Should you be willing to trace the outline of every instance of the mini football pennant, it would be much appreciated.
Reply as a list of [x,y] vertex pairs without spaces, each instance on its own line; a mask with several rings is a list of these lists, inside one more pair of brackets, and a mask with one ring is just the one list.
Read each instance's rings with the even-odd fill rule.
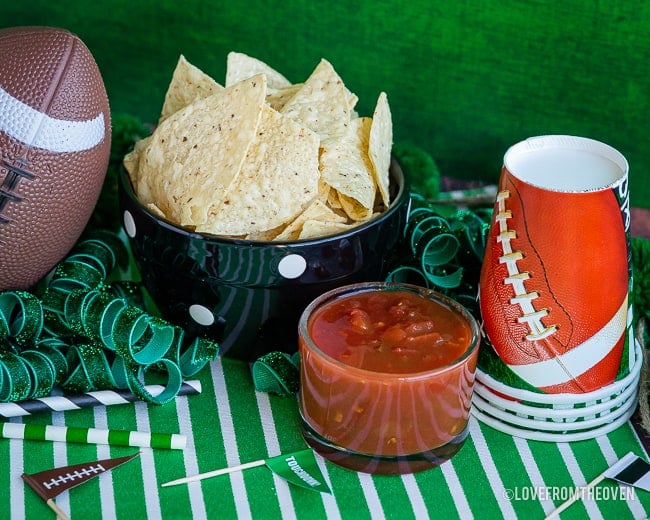
[[631,451],[603,473],[606,477],[630,486],[650,491],[650,464],[646,461],[635,455]]
[[139,455],[139,452],[132,455],[118,458],[106,459],[51,469],[31,474],[22,474],[23,479],[47,504],[51,508],[62,518],[67,518],[65,514],[55,505],[53,499],[64,491],[81,484],[103,473],[129,461]]
[[583,487],[576,489],[575,493],[566,501],[545,518],[548,520],[556,517],[581,497],[585,495],[585,491],[591,489],[601,482],[606,478],[615,480],[623,484],[650,491],[650,464],[631,452],[629,452],[623,457],[593,480]]
[[314,453],[310,448],[292,453],[281,455],[265,459],[261,459],[231,467],[223,468],[204,473],[178,479],[162,484],[164,487],[193,482],[255,467],[265,465],[278,476],[291,483],[317,492],[332,493],[318,466]]

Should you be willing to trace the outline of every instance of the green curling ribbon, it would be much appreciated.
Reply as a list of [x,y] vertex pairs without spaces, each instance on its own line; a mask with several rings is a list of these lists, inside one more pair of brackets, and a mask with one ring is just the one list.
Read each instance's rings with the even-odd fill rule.
[[180,348],[181,344],[180,339],[177,343],[179,347],[172,354],[171,359],[180,367],[181,371],[186,378],[195,374],[207,363],[217,357],[218,353],[218,344],[207,339],[198,337],[194,339],[192,343],[184,350]]
[[32,389],[30,372],[25,363],[18,355],[6,351],[0,353],[0,402],[14,401],[18,401],[30,398]]
[[[141,285],[131,282],[106,283],[116,266],[126,267],[128,260],[126,248],[116,234],[98,231],[78,243],[67,258],[57,265],[40,298],[28,292],[0,292],[0,401],[16,401],[49,395],[55,385],[61,386],[66,392],[81,393],[99,389],[126,388],[145,401],[156,404],[163,404],[175,398],[182,386],[183,378],[194,374],[219,355],[218,343],[202,338],[186,341],[182,329],[144,311],[139,304],[143,302]],[[155,397],[146,390],[145,380],[149,371],[164,375],[166,382],[162,393]]]
[[35,345],[35,351],[36,351],[46,356],[54,371],[54,377],[53,386],[59,385],[63,383],[67,377],[69,372],[69,367],[67,359],[61,350],[63,348],[68,346],[57,338],[44,338]]
[[62,385],[64,390],[74,393],[83,393],[99,389],[114,388],[118,387],[112,374],[110,365],[105,353],[100,346],[89,344],[78,344],[71,346],[68,352],[68,364],[74,368]]
[[30,398],[37,398],[49,395],[55,383],[57,374],[55,365],[46,353],[36,350],[27,350],[20,353],[20,357],[28,371],[30,375],[31,387]]
[[255,388],[258,391],[270,393],[282,396],[290,396],[295,394],[299,388],[299,356],[297,352],[292,356],[286,353],[278,351],[274,351],[260,357],[253,363],[251,371]]
[[21,291],[11,292],[0,293],[0,340],[8,341],[19,350],[40,334],[43,326],[43,311],[39,301],[36,297],[29,293]]
[[142,400],[155,404],[164,404],[175,398],[181,388],[183,380],[183,374],[177,365],[168,359],[162,359],[155,365],[158,372],[162,369],[167,372],[167,382],[163,390],[158,396],[154,396],[147,391],[144,384],[145,374],[150,367],[129,365],[123,358],[117,357],[112,369],[118,387],[127,388]]
[[136,282],[124,280],[119,280],[108,284],[106,288],[108,292],[114,294],[124,300],[127,304],[139,307],[143,307],[145,306],[143,293],[141,284]]
[[400,265],[387,274],[386,280],[412,283],[434,289],[453,297],[467,301],[475,300],[478,276],[484,252],[491,214],[489,210],[482,210],[473,211],[464,209],[449,213],[449,208],[445,208],[445,216],[434,205],[417,194],[412,194],[411,199],[412,206],[405,229],[405,242],[406,250]]

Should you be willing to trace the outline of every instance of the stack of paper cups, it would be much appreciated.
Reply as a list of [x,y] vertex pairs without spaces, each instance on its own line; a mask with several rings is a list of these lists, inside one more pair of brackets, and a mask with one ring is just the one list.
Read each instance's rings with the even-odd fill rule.
[[565,442],[590,439],[612,431],[627,421],[634,412],[636,407],[642,362],[642,352],[637,343],[634,356],[635,361],[631,371],[620,379],[595,391],[579,394],[565,393],[545,394],[513,387],[499,381],[482,370],[477,368],[472,407],[472,414],[485,423],[501,431],[517,436],[533,440]]
[[480,281],[480,306],[487,344],[493,347],[492,355],[499,361],[479,365],[472,412],[482,421],[510,434],[538,440],[567,441],[591,438],[610,431],[626,421],[635,410],[642,359],[641,350],[634,342],[632,328],[628,171],[627,161],[618,151],[603,143],[585,138],[569,136],[543,136],[526,140],[511,147],[505,155]]

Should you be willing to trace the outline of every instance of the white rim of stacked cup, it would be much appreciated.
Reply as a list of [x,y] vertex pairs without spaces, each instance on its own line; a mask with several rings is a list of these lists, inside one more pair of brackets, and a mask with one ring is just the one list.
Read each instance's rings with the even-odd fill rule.
[[554,442],[567,442],[590,439],[611,432],[626,422],[635,411],[638,397],[638,385],[642,364],[642,352],[639,343],[635,341],[635,359],[630,371],[626,376],[611,384],[589,393],[577,394],[562,393],[558,394],[543,394],[509,386],[499,381],[477,368],[475,385],[471,411],[474,416],[482,422],[502,432],[527,439]]

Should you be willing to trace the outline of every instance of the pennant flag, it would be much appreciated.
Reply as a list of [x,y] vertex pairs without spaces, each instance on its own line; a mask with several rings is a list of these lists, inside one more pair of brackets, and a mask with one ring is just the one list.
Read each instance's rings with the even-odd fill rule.
[[650,464],[646,461],[635,455],[631,451],[603,473],[606,477],[615,480],[624,484],[650,491]]
[[331,491],[322,474],[316,460],[314,453],[311,449],[305,449],[300,451],[288,454],[276,456],[268,459],[261,459],[231,467],[223,468],[204,473],[178,479],[162,484],[164,487],[193,482],[255,467],[265,465],[278,476],[291,483],[310,490],[332,494]]
[[612,479],[624,484],[650,491],[650,464],[631,452],[630,452],[585,486],[577,489],[570,498],[563,503],[546,517],[545,520],[549,520],[555,518],[572,504],[585,495],[585,492],[591,489],[601,482],[606,478]]
[[301,451],[286,455],[277,456],[266,460],[265,463],[275,474],[287,481],[296,485],[312,490],[331,494],[331,490],[325,481],[315,458],[313,451],[309,448]]
[[129,461],[139,455],[139,452],[132,455],[120,458],[106,459],[51,469],[36,473],[30,474],[21,474],[24,481],[62,518],[66,518],[65,514],[54,504],[53,499],[64,491],[81,484],[103,473]]

